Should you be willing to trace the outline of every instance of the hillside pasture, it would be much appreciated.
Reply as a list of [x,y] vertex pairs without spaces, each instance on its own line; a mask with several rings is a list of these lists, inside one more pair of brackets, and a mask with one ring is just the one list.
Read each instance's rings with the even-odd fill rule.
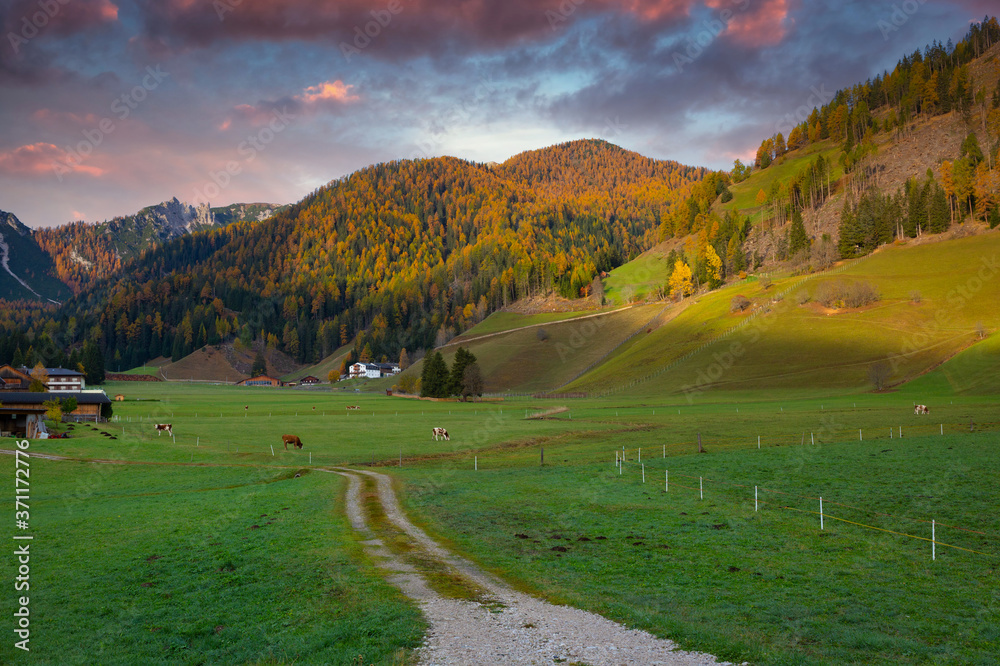
[[800,172],[806,169],[819,155],[832,163],[831,183],[836,183],[843,175],[843,168],[839,160],[842,150],[840,146],[830,141],[825,140],[788,153],[774,162],[766,169],[754,171],[747,179],[730,187],[734,197],[729,203],[716,202],[716,206],[719,211],[729,210],[746,214],[760,209],[756,199],[760,189],[768,193],[775,182],[786,183]]
[[[520,328],[502,334],[449,345],[441,350],[447,363],[451,365],[458,347],[463,346],[474,354],[483,372],[487,392],[529,393],[552,390],[568,382],[613,350],[627,338],[647,324],[663,310],[664,304],[636,306],[598,315],[553,322],[542,327]],[[423,363],[416,363],[407,372],[419,377]]]
[[[995,279],[1000,251],[1000,234],[994,233],[946,242],[889,246],[866,258],[820,274],[777,277],[767,291],[759,284],[728,287],[699,297],[682,313],[648,336],[638,338],[566,389],[579,391],[620,390],[640,395],[712,390],[747,391],[762,389],[793,392],[799,388],[858,391],[869,390],[868,368],[877,361],[888,360],[892,367],[891,386],[916,378],[964,350],[981,343],[980,334],[991,335],[1000,319],[1000,283]],[[882,294],[878,303],[859,309],[823,307],[813,301],[824,285],[836,282],[867,282]],[[747,295],[757,309],[740,314],[730,313],[729,302],[737,293]],[[988,353],[976,358],[995,364],[996,356]],[[987,378],[987,368],[979,370]]]

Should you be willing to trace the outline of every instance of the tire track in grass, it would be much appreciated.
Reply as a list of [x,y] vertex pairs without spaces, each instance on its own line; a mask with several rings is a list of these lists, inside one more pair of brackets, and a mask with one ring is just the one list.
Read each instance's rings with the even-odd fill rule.
[[[365,470],[313,468],[316,472],[336,473],[347,478],[345,509],[352,528],[361,535],[365,551],[386,574],[388,580],[419,605],[430,626],[424,646],[416,650],[421,665],[464,665],[478,663],[527,665],[532,664],[573,663],[589,666],[649,665],[672,666],[728,666],[709,654],[679,651],[676,644],[641,630],[631,629],[595,614],[566,606],[558,606],[517,591],[465,559],[445,549],[409,521],[401,507],[389,476]],[[372,514],[379,513],[389,525],[376,535],[364,510],[364,478],[374,483]],[[145,464],[118,460],[86,460],[37,453],[34,457],[60,462],[84,462],[100,464]],[[277,467],[252,465],[195,464],[179,462],[151,464],[167,466]],[[407,559],[396,555],[383,538],[390,537],[397,550],[411,554]],[[449,597],[437,591],[445,587]]]

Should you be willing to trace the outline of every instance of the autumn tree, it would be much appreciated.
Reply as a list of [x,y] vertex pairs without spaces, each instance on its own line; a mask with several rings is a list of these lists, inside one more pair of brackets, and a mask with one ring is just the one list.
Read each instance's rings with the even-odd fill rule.
[[46,369],[42,363],[38,362],[34,367],[30,373],[32,379],[29,386],[29,391],[39,393],[46,392],[49,379]]
[[683,298],[693,292],[692,272],[688,264],[681,260],[677,260],[674,266],[669,282],[670,293],[672,297],[676,299]]

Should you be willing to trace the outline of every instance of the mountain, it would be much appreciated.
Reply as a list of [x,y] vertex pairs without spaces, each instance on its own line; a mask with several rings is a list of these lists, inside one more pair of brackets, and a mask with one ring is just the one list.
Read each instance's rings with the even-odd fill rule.
[[39,243],[53,258],[59,276],[75,293],[79,293],[104,278],[114,275],[130,260],[140,256],[142,252],[187,234],[236,223],[256,223],[271,216],[283,207],[275,204],[234,204],[225,207],[211,208],[207,205],[196,207],[175,199],[145,208],[133,215],[117,217],[109,221],[95,224],[76,222],[50,229],[39,230],[36,234]]
[[[448,157],[377,164],[333,182],[267,220],[184,235],[137,255],[127,266],[107,239],[99,247],[118,272],[114,281],[70,283],[80,292],[57,316],[76,316],[78,336],[99,328],[109,358],[130,366],[161,354],[179,358],[204,345],[240,336],[245,344],[262,337],[300,362],[318,360],[358,334],[358,347],[376,358],[397,356],[402,348],[424,348],[462,332],[496,309],[526,295],[553,290],[574,298],[588,291],[595,274],[636,256],[653,242],[662,218],[707,171],[667,161],[653,160],[602,141],[577,141],[516,157],[501,165],[484,165]],[[80,242],[105,238],[89,232],[66,243],[59,257],[62,270],[75,276],[83,272],[71,252],[94,251]]]
[[0,211],[0,299],[15,300],[37,300],[62,301],[70,296],[69,289],[58,279],[54,265],[50,258],[39,246],[31,229],[22,224],[14,214]]

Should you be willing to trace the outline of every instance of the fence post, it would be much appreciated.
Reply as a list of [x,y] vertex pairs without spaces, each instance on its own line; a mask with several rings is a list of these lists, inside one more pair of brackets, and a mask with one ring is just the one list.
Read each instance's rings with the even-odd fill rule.
[[755,486],[755,512],[759,511],[758,510],[758,488],[759,487]]
[[936,560],[936,527],[935,520],[932,519],[932,561]]
[[758,443],[757,441],[758,447],[756,448],[760,449],[761,447],[761,439],[759,434],[758,437]]
[[820,508],[820,516],[821,530],[825,529],[824,528],[824,519],[823,510],[822,497],[819,498]]
[[703,499],[703,478],[699,476],[699,483],[700,499],[704,500]]
[[642,482],[645,483],[645,477],[644,468],[644,464],[642,464]]
[[665,469],[665,492],[669,492],[669,471]]

